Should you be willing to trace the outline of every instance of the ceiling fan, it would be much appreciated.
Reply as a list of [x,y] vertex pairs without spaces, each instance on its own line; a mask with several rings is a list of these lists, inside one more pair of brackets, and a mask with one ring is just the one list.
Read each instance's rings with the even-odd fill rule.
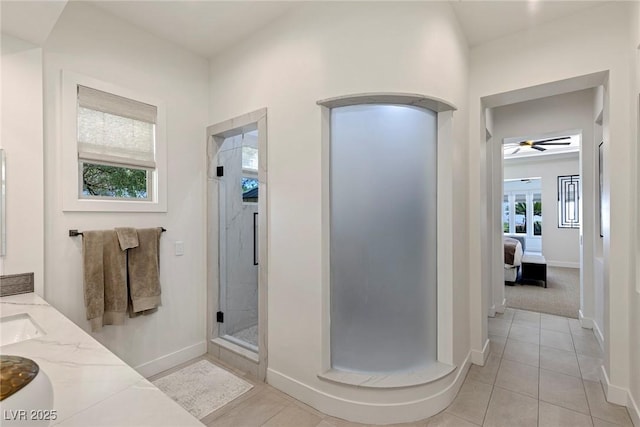
[[[513,154],[511,155],[518,153],[523,146],[532,148],[538,151],[546,151],[546,149],[540,146],[549,145],[571,145],[571,140],[570,142],[571,137],[568,136],[564,137],[553,138],[540,140],[527,140],[516,143],[518,146],[514,151],[509,154]],[[554,142],[557,141],[563,141],[568,140],[567,142]]]

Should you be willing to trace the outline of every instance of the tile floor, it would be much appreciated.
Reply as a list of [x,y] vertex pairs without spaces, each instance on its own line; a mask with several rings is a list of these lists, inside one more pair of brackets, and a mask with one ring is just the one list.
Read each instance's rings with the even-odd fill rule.
[[[582,427],[633,426],[626,408],[606,402],[602,388],[598,380],[598,371],[602,361],[602,353],[592,331],[581,328],[577,320],[520,310],[507,309],[505,313],[489,319],[489,334],[491,341],[491,352],[484,367],[472,365],[457,397],[447,409],[434,417],[417,422],[397,425],[407,427],[471,427],[475,426],[542,427]],[[242,372],[224,365],[217,360],[211,360],[253,383],[255,388],[201,420],[206,426],[260,427],[353,427],[364,425],[349,422],[323,414],[266,384],[258,383]],[[179,369],[182,365],[157,376],[165,375]]]

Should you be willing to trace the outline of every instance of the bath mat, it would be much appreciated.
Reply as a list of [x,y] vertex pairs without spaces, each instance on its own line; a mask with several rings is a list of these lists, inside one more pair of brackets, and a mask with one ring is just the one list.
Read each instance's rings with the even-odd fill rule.
[[152,383],[183,407],[195,417],[201,419],[210,413],[235,399],[251,389],[252,385],[238,377],[218,367],[206,360],[202,360],[156,380]]

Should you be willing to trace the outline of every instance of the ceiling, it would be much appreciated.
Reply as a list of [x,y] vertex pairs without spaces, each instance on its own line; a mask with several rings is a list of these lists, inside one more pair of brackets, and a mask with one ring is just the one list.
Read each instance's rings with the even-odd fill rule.
[[[99,0],[90,2],[95,6],[137,26],[159,37],[177,44],[204,57],[211,58],[222,50],[244,39],[292,9],[308,3],[300,1],[199,1],[177,0],[169,1]],[[576,1],[534,0],[490,1],[459,0],[450,2],[471,47],[494,39],[531,28],[542,23],[563,18],[569,15],[605,3],[601,1]],[[46,39],[66,4],[67,0],[31,1],[17,1],[1,0],[0,5],[2,12],[2,32],[40,45]]]
[[529,29],[546,22],[557,20],[586,9],[604,4],[607,1],[563,1],[549,0],[543,1],[539,0],[517,1],[485,1],[463,0],[450,2],[467,38],[470,48],[504,36]]

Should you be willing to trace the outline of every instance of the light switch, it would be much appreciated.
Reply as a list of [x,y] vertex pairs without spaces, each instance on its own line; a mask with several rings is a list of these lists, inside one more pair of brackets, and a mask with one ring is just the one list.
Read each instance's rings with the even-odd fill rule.
[[181,241],[176,241],[175,244],[175,254],[176,256],[180,256],[184,255],[184,243]]

